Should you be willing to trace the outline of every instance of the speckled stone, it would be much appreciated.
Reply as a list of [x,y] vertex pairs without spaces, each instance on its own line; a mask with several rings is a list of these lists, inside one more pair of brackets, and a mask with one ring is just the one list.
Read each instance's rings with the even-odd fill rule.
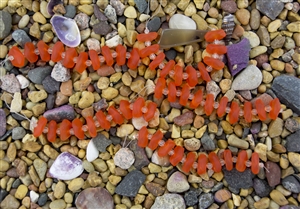
[[72,106],[68,105],[64,105],[64,106],[59,107],[49,110],[44,113],[44,117],[46,117],[48,121],[53,120],[57,121],[55,122],[60,122],[64,119],[66,119],[72,121],[74,118],[75,120],[75,112]]
[[79,194],[77,197],[75,202],[77,209],[95,208],[108,209],[113,209],[114,207],[113,199],[110,193],[105,189],[100,187],[95,187],[97,188],[88,188],[79,193]]
[[33,69],[28,72],[28,76],[29,80],[31,80],[33,83],[38,84],[42,84],[42,82],[47,76],[51,74],[52,70],[52,67],[50,66],[45,66],[41,67],[38,67]]
[[244,172],[240,172],[235,169],[235,168],[230,171],[229,171],[224,168],[223,169],[225,179],[231,188],[240,189],[242,188],[247,189],[253,186],[252,175],[251,171],[250,169],[246,169]]
[[167,184],[167,188],[169,192],[179,193],[187,191],[190,187],[190,186],[185,175],[182,173],[178,171],[174,173],[169,177]]
[[256,88],[261,84],[262,80],[262,74],[260,70],[260,69],[253,65],[249,65],[233,80],[232,85],[232,89],[235,90],[251,90]]
[[270,192],[272,191],[272,187],[269,186],[267,181],[266,180],[258,179],[260,178],[255,178],[253,181],[253,187],[257,195],[261,197],[265,197],[269,196]]
[[1,137],[5,134],[6,130],[6,115],[4,110],[2,109],[0,109],[0,137]]
[[205,194],[201,194],[199,198],[199,202],[198,207],[200,209],[205,209],[209,207],[214,201],[213,194],[211,193],[203,193]]
[[0,26],[1,24],[0,33],[0,40],[4,39],[7,35],[8,36],[11,30],[12,26],[12,18],[9,12],[5,11],[0,11]]
[[186,208],[184,200],[181,195],[177,194],[169,193],[156,198],[154,203],[151,208],[152,209],[168,209],[173,208],[180,209],[184,209]]
[[271,19],[274,20],[280,13],[284,7],[284,3],[280,0],[272,0],[268,1],[262,0],[257,0],[256,3],[256,8],[262,13],[267,16]]
[[59,82],[54,79],[49,75],[42,81],[42,84],[46,92],[52,94],[57,93],[55,92],[59,91],[60,87],[60,82]]
[[282,184],[284,188],[294,193],[298,193],[299,195],[300,191],[300,184],[298,180],[293,176],[289,176],[287,177],[282,180]]

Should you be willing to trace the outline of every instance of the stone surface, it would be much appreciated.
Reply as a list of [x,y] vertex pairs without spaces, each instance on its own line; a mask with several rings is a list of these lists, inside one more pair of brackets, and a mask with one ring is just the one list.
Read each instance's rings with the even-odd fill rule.
[[294,133],[288,136],[286,140],[287,141],[286,146],[288,152],[300,152],[300,130],[299,130]]
[[114,208],[114,204],[113,199],[110,193],[105,189],[100,187],[95,187],[97,188],[88,188],[79,193],[79,194],[76,199],[75,204],[77,208],[78,209],[95,208],[108,209],[112,209]]
[[260,178],[255,178],[253,181],[253,187],[257,195],[261,197],[268,197],[271,191],[272,191],[272,187],[269,186],[267,181],[266,180],[258,179]]
[[205,194],[201,194],[199,198],[199,202],[198,207],[200,209],[205,209],[209,207],[214,201],[214,199],[213,194],[209,193],[203,193]]
[[184,199],[187,206],[193,206],[197,204],[199,200],[199,196],[202,192],[203,191],[199,188],[197,189],[191,188],[190,190],[184,193]]
[[7,35],[8,36],[11,30],[12,26],[12,18],[9,12],[5,11],[0,11],[0,26],[1,24],[0,31],[0,40],[4,39]]
[[174,123],[179,126],[182,126],[193,123],[193,121],[194,115],[192,111],[188,111],[174,118]]
[[59,82],[54,79],[49,75],[42,81],[42,84],[44,88],[47,93],[54,94],[58,91],[60,90],[60,82]]
[[1,137],[5,134],[6,130],[6,115],[4,110],[2,109],[0,109],[0,137]]
[[260,70],[260,69],[253,65],[249,65],[233,80],[232,85],[232,89],[235,90],[251,90],[256,88],[261,84],[262,80],[262,74]]
[[176,14],[172,16],[169,21],[169,28],[174,29],[196,29],[196,23],[190,18],[184,15],[180,14]]
[[140,169],[145,166],[146,166],[150,163],[145,151],[145,149],[138,146],[137,144],[137,140],[133,140],[130,145],[130,149],[134,152],[135,158],[134,166],[136,169]]
[[115,155],[113,159],[114,159],[114,163],[117,167],[118,166],[123,169],[127,169],[131,167],[131,166],[134,162],[135,161],[134,154],[129,148],[121,148]]
[[244,172],[240,172],[238,171],[234,168],[233,170],[229,171],[228,171],[224,168],[223,167],[224,177],[225,179],[229,185],[231,187],[235,189],[240,189],[242,188],[247,189],[253,186],[252,175],[251,171],[250,169],[246,169]]
[[48,121],[53,120],[57,121],[55,122],[60,122],[64,119],[66,119],[72,121],[74,118],[75,120],[75,112],[72,106],[68,105],[64,105],[64,106],[59,107],[46,111],[43,116],[47,118]]
[[273,0],[267,1],[263,0],[260,0],[256,1],[256,8],[262,13],[267,16],[271,19],[274,20],[280,13],[284,7],[284,3],[280,0]]
[[209,135],[205,132],[203,136],[201,137],[201,141],[202,147],[205,148],[203,149],[207,151],[211,151],[215,150],[215,145],[213,141]]
[[31,42],[31,39],[30,38],[24,30],[18,29],[20,30],[16,30],[12,33],[12,37],[14,40],[15,41],[21,46],[24,47],[25,43],[27,42]]
[[21,88],[21,86],[18,80],[15,76],[14,74],[8,74],[0,78],[1,82],[1,86],[2,90],[6,91],[10,93],[13,93],[20,92]]
[[105,152],[107,147],[112,143],[112,141],[106,138],[103,134],[99,133],[98,133],[96,137],[92,139],[93,142],[96,148],[101,152]]
[[49,75],[50,75],[52,71],[52,67],[50,66],[46,66],[42,67],[38,67],[33,69],[28,72],[28,76],[29,80],[36,84],[42,84],[42,81]]
[[298,180],[293,176],[289,176],[287,177],[282,180],[282,184],[284,188],[294,193],[298,193],[299,195],[300,191],[300,184]]
[[0,204],[1,209],[18,209],[20,205],[19,201],[13,196],[10,194],[6,196]]
[[124,177],[124,178],[115,189],[115,193],[121,195],[128,197],[135,197],[137,194],[139,189],[143,183],[145,181],[146,177],[143,173],[137,170],[133,170]]
[[266,169],[270,172],[266,172],[266,177],[268,181],[269,186],[273,187],[279,184],[280,184],[281,172],[281,170],[277,163],[271,162],[272,161],[267,161],[265,164]]
[[167,188],[169,192],[179,193],[187,191],[190,187],[190,186],[185,175],[182,173],[178,171],[174,173],[169,177],[167,184]]
[[169,193],[167,194],[163,194],[165,195],[156,198],[154,203],[151,208],[152,209],[168,209],[173,208],[180,209],[184,209],[186,208],[184,200],[181,195],[177,194]]
[[96,159],[99,155],[99,151],[96,147],[94,143],[93,139],[91,140],[90,141],[87,147],[86,153],[86,157],[88,162],[91,162]]
[[[279,98],[280,102],[286,105],[299,115],[300,115],[300,102],[299,104],[300,98],[300,93],[299,95],[300,89],[300,79],[297,78],[293,76],[283,75],[282,75],[275,78],[272,85],[272,89],[278,98]],[[293,88],[290,87],[293,86]]]
[[71,77],[70,70],[66,68],[62,65],[63,64],[59,62],[55,64],[53,68],[51,73],[51,77],[55,80],[59,82],[64,82],[68,81]]

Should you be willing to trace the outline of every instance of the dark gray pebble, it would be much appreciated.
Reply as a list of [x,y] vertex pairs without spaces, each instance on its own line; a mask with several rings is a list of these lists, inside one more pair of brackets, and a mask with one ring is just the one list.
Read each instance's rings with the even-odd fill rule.
[[166,56],[166,59],[169,60],[174,60],[177,55],[177,54],[176,50],[172,49],[169,50],[164,52]]
[[272,85],[272,89],[278,98],[279,98],[280,102],[286,105],[293,110],[296,114],[300,115],[300,93],[299,95],[300,89],[300,79],[296,77],[292,76],[284,75],[282,75],[275,78]]
[[209,193],[204,193],[206,194],[201,194],[199,198],[199,202],[198,207],[200,209],[205,209],[209,207],[214,201],[213,194]]
[[253,187],[257,195],[261,197],[265,197],[269,196],[270,192],[272,191],[272,187],[269,186],[267,181],[257,178],[256,177],[253,181]]
[[141,169],[141,168],[146,166],[150,163],[145,151],[146,150],[142,148],[137,145],[137,140],[131,141],[130,148],[133,152],[135,156],[135,157],[134,167],[137,169]]
[[50,66],[44,66],[42,67],[38,67],[29,71],[28,73],[28,77],[33,83],[38,84],[42,84],[42,82],[47,76],[51,74],[52,70],[52,67]]
[[11,132],[12,134],[12,129],[11,129],[7,131],[4,135],[0,137],[0,141],[1,141],[5,140],[9,135],[10,137]]
[[286,147],[288,152],[300,152],[300,130],[298,130],[298,131],[292,134],[287,137]]
[[247,168],[244,172],[240,172],[235,169],[235,168],[230,171],[229,171],[224,168],[223,167],[224,176],[225,180],[226,180],[230,187],[237,189],[241,189],[242,188],[247,189],[253,186],[252,175],[251,170]]
[[76,13],[76,7],[73,5],[68,5],[64,8],[66,9],[66,14],[63,16],[73,19],[75,17]]
[[212,151],[216,149],[214,148],[216,148],[214,143],[210,136],[205,132],[202,137],[201,139],[201,143],[204,149],[204,150],[208,151]]
[[112,27],[108,24],[105,22],[102,22],[98,23],[94,25],[93,24],[93,29],[96,34],[102,35],[106,35],[112,31]]
[[184,194],[184,199],[187,206],[193,206],[197,204],[199,200],[198,196],[199,198],[199,196],[202,192],[203,191],[199,188],[197,189],[192,189],[188,191]]
[[38,199],[38,202],[37,202],[39,206],[44,206],[46,204],[48,197],[49,196],[45,193],[44,193],[40,194],[40,195]]
[[134,197],[137,195],[138,191],[143,183],[145,181],[146,177],[142,172],[137,170],[133,170],[124,177],[124,178],[115,189],[115,193],[121,195],[129,197]]
[[14,189],[18,188],[18,186],[22,183],[20,179],[16,179],[12,184],[12,188]]
[[300,130],[300,123],[298,121],[293,118],[288,118],[285,122],[285,128],[291,132],[293,133],[299,130]]
[[106,138],[103,134],[99,133],[98,134],[95,138],[92,139],[92,140],[97,149],[101,152],[105,152],[107,147],[111,144],[112,144],[112,141]]
[[[110,140],[111,140],[113,145],[115,145],[120,144],[121,140],[121,138],[114,136],[110,136]],[[111,127],[110,131],[112,129]]]
[[147,26],[148,26],[149,31],[153,32],[157,32],[159,30],[161,23],[160,18],[158,17],[154,17],[153,19],[149,21]]
[[146,10],[147,6],[148,6],[146,1],[144,0],[134,0],[135,4],[135,5],[140,13],[142,13]]
[[75,119],[76,114],[72,106],[68,105],[63,105],[65,106],[58,107],[47,111],[42,115],[47,118],[48,121],[53,120],[57,121],[55,122],[60,122],[64,119],[71,120]]
[[4,11],[0,11],[0,26],[1,24],[0,31],[0,40],[4,39],[7,35],[8,36],[11,30],[12,26],[12,18],[9,12]]
[[104,13],[100,11],[100,9],[97,4],[94,4],[94,14],[98,20],[102,21],[106,21],[109,19],[103,14]]
[[8,192],[4,189],[1,188],[0,191],[0,202],[2,202],[4,198],[8,195]]
[[12,139],[17,140],[21,139],[26,135],[26,131],[25,130],[23,127],[15,127],[14,129],[13,127],[12,135]]
[[55,95],[53,94],[48,94],[48,95],[45,101],[46,103],[46,109],[49,110],[53,109],[55,102]]
[[5,134],[6,130],[6,115],[4,110],[2,109],[0,109],[0,137],[1,137]]
[[32,42],[30,38],[24,30],[18,29],[19,30],[15,30],[12,34],[12,37],[16,43],[17,42],[20,46],[24,47],[25,43],[30,42]]
[[298,180],[293,176],[289,176],[287,177],[282,180],[282,184],[284,188],[294,193],[299,194],[300,192],[300,184]]
[[274,20],[280,13],[284,7],[284,3],[280,0],[271,0],[267,1],[263,0],[257,0],[256,3],[256,8],[262,13],[267,16],[271,19]]
[[50,94],[54,94],[60,90],[60,82],[59,82],[54,79],[49,75],[42,81],[42,84],[46,92]]

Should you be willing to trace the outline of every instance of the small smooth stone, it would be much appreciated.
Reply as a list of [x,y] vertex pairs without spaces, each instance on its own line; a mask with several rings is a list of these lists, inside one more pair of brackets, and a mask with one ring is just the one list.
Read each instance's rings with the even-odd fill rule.
[[64,106],[59,107],[49,110],[44,113],[44,117],[46,117],[48,121],[53,120],[54,120],[59,123],[60,122],[64,119],[70,120],[71,121],[75,119],[75,112],[72,106],[68,105],[64,105]]
[[[204,149],[204,150],[211,151],[215,150],[216,147],[213,141],[209,135],[205,132],[201,138],[201,143]],[[196,134],[195,136],[198,138]]]
[[141,168],[146,166],[150,163],[145,151],[145,149],[138,146],[137,144],[137,140],[133,140],[130,145],[130,149],[134,152],[135,159],[134,166],[136,169],[141,169]]
[[12,18],[9,12],[1,10],[0,13],[0,23],[1,27],[0,32],[0,40],[2,40],[9,35],[10,32],[12,27]]
[[81,189],[84,184],[84,180],[81,178],[74,178],[76,179],[72,179],[68,185],[68,189],[72,192],[74,193],[75,192]]
[[233,80],[232,87],[233,90],[251,90],[256,88],[261,84],[262,80],[262,74],[260,70],[260,69],[253,65],[250,65],[247,67]]
[[244,25],[248,25],[250,20],[250,12],[246,9],[238,9],[236,13],[235,12],[236,16],[236,17],[241,24]]
[[178,171],[174,173],[169,177],[167,184],[167,188],[169,192],[179,193],[187,191],[190,187],[190,186],[185,175],[182,173]]
[[127,169],[129,169],[134,162],[135,160],[134,153],[128,148],[121,148],[115,155],[113,159],[114,159],[114,164],[119,167],[126,170]]
[[15,127],[12,132],[12,139],[16,140],[21,139],[26,135],[26,132],[24,128],[22,127]]
[[251,48],[258,46],[260,44],[260,40],[257,34],[251,31],[248,31],[243,33],[243,37],[247,38],[249,41]]
[[253,181],[253,187],[257,195],[261,197],[268,197],[271,191],[272,191],[272,187],[269,186],[267,181],[266,180],[258,179],[260,178],[255,178]]
[[143,117],[138,117],[140,118],[132,118],[132,124],[135,128],[135,129],[139,130],[144,126],[148,126],[148,122],[146,121],[145,120]]
[[174,123],[179,126],[182,126],[193,123],[193,121],[194,115],[192,111],[188,111],[174,118]]
[[18,209],[20,205],[19,201],[13,196],[10,194],[6,196],[3,200],[2,202],[1,200],[0,207],[3,209]]
[[56,200],[55,200],[50,203],[50,206],[49,204],[50,209],[64,209],[66,206],[66,204],[64,200],[60,199]]
[[0,87],[1,87],[3,91],[4,90],[10,93],[13,93],[20,92],[21,87],[19,82],[17,78],[16,78],[14,74],[8,74],[0,78],[1,82],[2,83]]
[[42,84],[46,92],[50,94],[54,94],[59,91],[60,87],[60,82],[59,82],[55,80],[49,75],[42,81]]
[[269,126],[268,133],[271,138],[273,138],[281,135],[281,132],[282,134],[284,124],[282,119],[281,118],[277,118],[277,119],[272,121]]
[[137,13],[134,7],[132,6],[128,6],[124,11],[124,13],[125,17],[134,19],[137,18]]
[[118,45],[121,44],[122,46],[123,42],[122,38],[118,35],[117,35],[112,38],[106,41],[105,44],[110,48],[114,48]]
[[245,189],[249,188],[253,186],[252,175],[252,173],[250,169],[247,169],[243,172],[242,173],[238,171],[234,168],[233,170],[229,171],[228,171],[224,168],[223,167],[224,177],[225,179],[231,188],[238,189],[244,188]]
[[92,208],[112,209],[114,208],[114,204],[113,199],[110,193],[105,189],[100,187],[95,187],[97,188],[88,188],[80,192],[76,199],[75,204],[77,208],[77,209]]
[[[117,23],[117,17],[115,9],[110,5],[109,5],[105,8],[104,13],[106,17],[107,17],[109,22],[115,24]],[[124,13],[125,15],[125,10]]]
[[122,124],[121,126],[117,128],[117,136],[122,138],[123,137],[129,136],[134,130],[134,129],[133,125],[129,124]]
[[165,191],[165,188],[164,187],[157,183],[149,182],[147,182],[145,186],[146,186],[146,188],[150,193],[156,197],[159,196],[163,195]]
[[21,46],[24,47],[25,43],[28,42],[32,42],[30,38],[24,30],[18,29],[19,30],[15,30],[12,34],[12,37],[14,40],[15,41]]
[[281,170],[279,166],[275,163],[270,161],[267,161],[265,164],[265,166],[268,170],[270,172],[266,172],[266,177],[270,186],[273,187],[279,184],[280,184],[281,174]]
[[222,11],[223,9],[225,13],[226,12],[231,13],[231,14],[236,12],[237,8],[237,5],[235,1],[231,0],[229,1],[221,1],[221,5]]
[[27,15],[24,15],[21,19],[18,24],[18,27],[21,29],[25,28],[29,22],[30,18],[29,15],[25,14]]
[[229,136],[228,139],[228,144],[235,147],[242,149],[248,149],[249,145],[249,143],[245,140],[240,139],[235,135],[233,134]]
[[95,99],[93,93],[88,91],[84,91],[84,93],[83,91],[80,99],[78,103],[78,107],[82,109],[90,107],[94,102]]
[[65,82],[69,80],[70,80],[71,77],[70,70],[66,68],[61,64],[63,63],[57,62],[59,63],[55,64],[51,72],[51,77],[55,80],[59,82]]
[[20,84],[22,90],[23,89],[24,89],[28,87],[30,83],[28,79],[22,75],[17,75],[16,77],[18,80]]
[[287,177],[282,180],[282,184],[284,188],[294,193],[298,193],[299,195],[300,191],[300,184],[298,180],[293,176],[289,176]]
[[99,150],[98,150],[93,142],[93,140],[90,140],[90,141],[87,147],[86,153],[86,157],[88,162],[91,162],[96,159],[99,155]]
[[5,134],[6,130],[6,114],[4,110],[2,109],[0,109],[0,137],[1,137]]
[[203,209],[207,208],[211,205],[213,204],[214,200],[213,194],[209,193],[203,193],[205,194],[201,194],[199,198],[199,202],[198,207],[199,209]]
[[154,152],[151,157],[151,162],[158,165],[166,167],[170,165],[169,158],[169,156],[168,155],[164,157],[162,157],[158,156],[157,150],[155,151]]
[[199,149],[201,145],[201,143],[199,139],[195,138],[192,138],[184,140],[184,147],[189,151],[195,151]]
[[128,197],[134,197],[137,195],[138,191],[143,183],[146,179],[146,176],[141,172],[137,170],[133,170],[124,177],[124,178],[115,189],[115,193],[121,195]]
[[[125,7],[125,5],[119,0],[111,0],[110,2],[110,6],[111,4],[112,6],[116,11],[116,14],[119,16],[123,15]],[[139,1],[135,3],[137,4],[135,5],[139,4],[137,3],[141,1]]]
[[192,206],[197,204],[199,200],[199,195],[200,195],[202,191],[199,187],[198,189],[190,189],[189,191],[185,192],[184,197],[185,202],[187,206]]
[[94,25],[93,24],[93,29],[96,34],[102,35],[106,35],[112,31],[112,27],[108,24],[104,22],[99,22],[101,23],[98,23]]
[[39,194],[32,190],[31,189],[29,196],[30,194],[30,201],[36,203],[38,201],[39,195]]
[[42,67],[38,67],[33,69],[28,72],[28,76],[29,80],[31,80],[33,83],[38,84],[42,84],[42,82],[47,76],[51,74],[52,70],[52,67],[50,66],[46,66]]
[[61,180],[70,180],[75,178],[79,176],[83,171],[82,161],[71,154],[67,152],[63,152],[58,156],[52,165],[49,170],[49,173],[53,178],[57,178]]
[[270,19],[275,20],[275,19],[280,13],[284,7],[284,3],[281,1],[276,0],[272,0],[267,2],[263,0],[258,0],[256,3],[256,8],[262,13],[270,18]]
[[60,199],[62,198],[66,191],[66,184],[64,182],[60,181],[56,184],[56,185],[53,192],[54,192],[53,194],[55,198]]
[[27,186],[26,186],[22,184],[23,185],[21,185],[18,187],[16,192],[15,195],[16,198],[22,200],[26,195],[28,191],[28,190]]
[[215,193],[214,197],[215,201],[219,202],[217,203],[222,203],[226,201],[231,198],[231,194],[228,190],[222,189],[220,190],[219,190]]
[[300,152],[300,130],[299,130],[294,133],[288,136],[286,140],[286,147],[288,152]]
[[16,92],[15,94],[14,92],[13,100],[11,102],[10,112],[14,112],[16,113],[21,111],[22,109],[22,103],[21,94],[20,92]]
[[217,96],[220,92],[221,91],[219,85],[214,81],[209,81],[206,86],[207,95],[208,94],[213,94],[214,96],[214,98],[215,100]]
[[270,194],[271,199],[279,205],[281,206],[286,205],[289,203],[282,193],[277,190],[273,190]]
[[181,195],[177,194],[169,193],[167,194],[165,194],[156,198],[154,203],[151,207],[151,209],[169,209],[171,208],[184,209],[186,208],[184,200]]
[[170,18],[169,23],[169,28],[174,29],[196,29],[196,24],[193,19],[190,18],[184,15],[180,14],[175,14]]

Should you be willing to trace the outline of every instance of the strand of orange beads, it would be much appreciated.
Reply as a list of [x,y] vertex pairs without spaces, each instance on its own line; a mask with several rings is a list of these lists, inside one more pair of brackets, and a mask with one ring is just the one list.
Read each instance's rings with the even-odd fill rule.
[[114,106],[109,107],[106,114],[101,110],[97,111],[94,117],[88,116],[84,118],[86,123],[85,126],[81,120],[77,118],[72,121],[65,119],[59,124],[54,120],[48,121],[44,116],[40,117],[38,121],[34,124],[33,135],[38,138],[42,133],[47,133],[47,139],[51,142],[55,142],[58,134],[61,141],[67,140],[71,135],[75,135],[79,139],[84,139],[87,132],[90,137],[96,137],[97,133],[97,128],[109,130],[111,126],[111,121],[119,125],[123,124],[125,120],[129,120],[133,118],[138,118],[143,117],[145,121],[149,122],[154,116],[157,107],[156,103],[149,101],[146,102],[143,97],[139,97],[132,103],[126,100],[121,100],[118,109]]
[[233,157],[232,152],[228,149],[219,151],[218,155],[214,152],[210,152],[209,154],[203,153],[189,152],[185,153],[184,147],[176,145],[172,139],[169,139],[166,141],[163,140],[163,133],[158,129],[154,134],[150,134],[145,126],[139,130],[137,138],[138,140],[138,146],[144,148],[148,147],[153,151],[157,149],[157,153],[159,157],[164,157],[169,156],[169,160],[172,165],[176,166],[180,163],[182,163],[181,171],[188,173],[192,168],[196,169],[199,175],[205,174],[207,171],[211,176],[213,173],[217,173],[221,172],[223,165],[229,171],[233,169],[233,163],[235,163],[235,167],[239,172],[243,172],[247,167],[251,167],[252,174],[258,174],[261,167],[264,167],[263,163],[259,163],[259,156],[257,152],[253,152],[251,156],[251,162],[248,158],[247,152],[244,149],[239,152],[237,157]]
[[240,117],[244,117],[246,122],[251,123],[253,116],[258,116],[259,120],[264,121],[268,118],[275,120],[278,116],[281,111],[281,106],[280,102],[278,98],[271,100],[269,104],[265,105],[263,101],[260,98],[256,99],[253,106],[251,102],[247,101],[241,106],[235,101],[232,101],[230,105],[228,98],[224,96],[217,101],[214,101],[214,94],[207,94],[204,97],[204,92],[200,89],[193,94],[190,87],[187,83],[183,84],[182,87],[176,87],[173,81],[169,82],[168,86],[163,78],[159,78],[155,87],[154,94],[154,98],[161,99],[163,95],[167,96],[168,102],[176,102],[178,96],[179,98],[179,104],[183,106],[195,109],[202,106],[206,115],[208,116],[212,114],[215,108],[217,113],[218,117],[223,117],[227,113],[229,118],[229,122],[233,124],[239,121]]
[[26,64],[26,60],[31,63],[35,63],[39,58],[43,61],[47,62],[51,61],[56,62],[62,62],[62,65],[67,68],[74,68],[77,72],[82,73],[87,67],[91,66],[95,70],[100,69],[102,65],[106,65],[111,66],[116,62],[119,66],[123,65],[127,63],[128,68],[132,69],[136,69],[140,62],[139,52],[137,48],[133,48],[131,52],[127,52],[125,47],[122,45],[118,45],[113,52],[108,46],[101,47],[101,56],[94,50],[90,50],[87,52],[83,52],[77,53],[76,48],[67,48],[65,51],[65,47],[62,42],[58,41],[50,48],[44,41],[40,40],[37,44],[37,46],[30,42],[25,43],[23,53],[17,46],[13,46],[9,51],[8,56],[8,60],[10,60],[13,66],[18,67],[22,67]]

